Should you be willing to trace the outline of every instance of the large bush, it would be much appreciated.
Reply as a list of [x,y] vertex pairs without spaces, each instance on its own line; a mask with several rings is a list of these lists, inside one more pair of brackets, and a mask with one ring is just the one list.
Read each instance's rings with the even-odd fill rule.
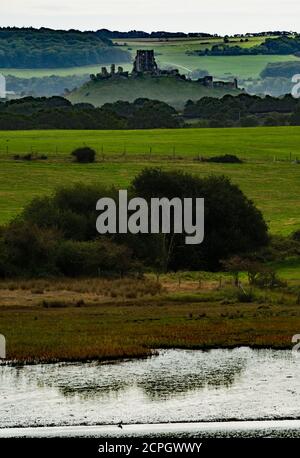
[[91,276],[100,275],[106,272],[124,273],[141,267],[165,270],[194,269],[216,269],[220,267],[220,261],[240,253],[252,252],[268,243],[267,227],[260,212],[242,192],[226,178],[213,176],[203,179],[179,172],[165,172],[158,169],[146,169],[135,178],[130,189],[130,196],[143,197],[148,200],[152,197],[180,198],[191,197],[205,197],[205,239],[201,245],[185,245],[185,234],[120,234],[113,234],[100,237],[96,230],[96,202],[102,197],[111,197],[117,200],[117,190],[100,186],[74,185],[68,188],[59,189],[52,197],[37,198],[25,209],[20,217],[6,228],[0,238],[0,276],[26,275],[31,276],[44,275]]
[[83,148],[78,148],[76,149],[71,153],[74,158],[75,158],[77,162],[82,163],[92,163],[95,161],[96,153],[92,148],[88,147],[81,147]]

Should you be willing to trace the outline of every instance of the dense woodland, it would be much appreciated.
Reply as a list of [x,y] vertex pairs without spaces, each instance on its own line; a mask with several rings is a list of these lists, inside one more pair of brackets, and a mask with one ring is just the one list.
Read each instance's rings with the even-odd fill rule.
[[46,28],[37,29],[31,28],[0,28],[0,68],[62,68],[97,64],[119,62],[129,62],[131,59],[128,52],[114,46],[110,40],[94,32],[82,32],[74,30],[66,31],[46,29]]
[[251,96],[245,93],[238,96],[227,95],[220,99],[209,97],[205,97],[195,102],[187,101],[184,110],[180,113],[164,102],[142,98],[132,103],[121,101],[114,103],[108,103],[99,108],[87,103],[73,104],[63,97],[39,98],[28,97],[0,103],[0,129],[4,130],[39,129],[131,129],[174,128],[194,126],[203,127],[238,127],[290,125],[300,125],[300,100],[288,95],[281,98]]
[[122,102],[118,102],[114,104],[107,104],[100,108],[96,108],[89,104],[85,103],[72,105],[69,101],[61,97],[41,98],[26,97],[8,102],[0,103],[0,129],[5,130],[32,129],[133,129],[156,128],[171,128],[180,127],[181,122],[174,108],[170,107],[166,103],[158,101],[153,101],[146,99],[137,99],[134,103]]
[[233,126],[252,127],[263,125],[267,126],[288,125],[300,125],[300,101],[291,95],[286,95],[280,98],[268,96],[264,97],[252,96],[244,93],[237,96],[226,95],[221,99],[205,97],[195,102],[191,101],[187,101],[183,114],[185,118],[194,118],[202,120],[202,126],[211,127],[229,127]]

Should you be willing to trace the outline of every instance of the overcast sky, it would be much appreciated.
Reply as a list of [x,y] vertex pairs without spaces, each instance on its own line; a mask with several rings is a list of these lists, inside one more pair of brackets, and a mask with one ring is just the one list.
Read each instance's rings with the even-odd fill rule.
[[95,30],[103,28],[125,31],[135,29],[148,31],[157,30],[180,31],[186,32],[191,31],[227,34],[273,30],[289,30],[300,31],[300,0],[295,0],[0,0],[0,26],[26,26],[60,28],[65,29],[74,28],[82,30]]

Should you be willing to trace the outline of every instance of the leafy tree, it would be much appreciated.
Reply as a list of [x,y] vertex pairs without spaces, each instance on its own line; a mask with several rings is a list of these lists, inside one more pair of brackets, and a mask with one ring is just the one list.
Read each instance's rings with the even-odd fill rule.
[[133,180],[132,188],[135,195],[148,199],[152,197],[166,197],[170,199],[174,197],[184,198],[189,197],[203,197],[205,201],[205,239],[201,245],[185,245],[181,235],[170,236],[168,242],[173,245],[168,268],[177,269],[217,269],[220,265],[220,261],[236,254],[254,250],[268,243],[267,227],[260,211],[256,209],[254,205],[241,191],[237,186],[232,184],[226,177],[217,177],[213,176],[203,179],[180,172],[165,172],[159,169],[146,169]]

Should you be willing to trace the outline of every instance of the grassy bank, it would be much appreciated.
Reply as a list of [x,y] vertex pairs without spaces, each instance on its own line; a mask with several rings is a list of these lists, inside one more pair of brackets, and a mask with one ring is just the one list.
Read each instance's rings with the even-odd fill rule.
[[158,348],[193,348],[232,347],[244,345],[255,347],[292,348],[291,337],[300,332],[300,311],[296,296],[290,293],[267,293],[257,292],[256,301],[250,304],[239,303],[236,297],[236,291],[230,287],[228,278],[224,278],[221,287],[216,278],[209,278],[200,286],[196,280],[184,281],[179,286],[176,280],[169,277],[164,279],[162,289],[156,287],[155,281],[129,280],[83,280],[75,281],[67,280],[56,283],[52,281],[33,281],[0,283],[0,331],[7,337],[7,358],[19,361],[35,362],[66,361],[96,359],[101,360],[115,358],[147,356]]

